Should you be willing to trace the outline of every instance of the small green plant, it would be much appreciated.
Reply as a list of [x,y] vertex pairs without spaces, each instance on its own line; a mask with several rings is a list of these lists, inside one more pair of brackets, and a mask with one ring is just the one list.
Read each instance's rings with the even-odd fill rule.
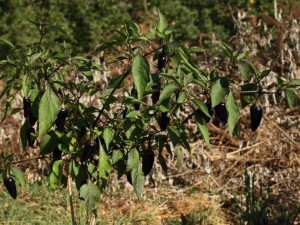
[[276,211],[270,202],[271,198],[271,192],[269,183],[265,195],[263,192],[263,188],[261,184],[258,191],[256,187],[255,188],[256,176],[254,171],[251,177],[246,168],[244,173],[245,179],[245,191],[243,196],[245,200],[245,204],[241,201],[239,202],[235,196],[235,205],[236,209],[233,211],[238,215],[238,219],[233,223],[236,225],[245,225],[243,224],[252,225],[294,225],[298,216],[300,215],[300,209],[299,204],[295,204],[288,211],[284,212],[280,212]]

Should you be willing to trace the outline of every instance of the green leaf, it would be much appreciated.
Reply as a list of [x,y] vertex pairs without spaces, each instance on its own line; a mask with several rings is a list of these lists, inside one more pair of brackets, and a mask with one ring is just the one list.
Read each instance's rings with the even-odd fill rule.
[[2,41],[6,44],[12,48],[14,47],[13,43],[6,39],[2,37],[1,40]]
[[37,60],[37,59],[41,57],[43,53],[40,52],[40,53],[33,54],[30,58],[29,60],[29,64],[31,64]]
[[231,91],[230,92],[226,99],[226,108],[228,115],[228,126],[230,135],[232,135],[236,124],[239,118],[239,108],[237,102],[236,104],[236,100]]
[[197,107],[199,109],[206,115],[210,118],[211,118],[211,116],[209,112],[208,111],[207,105],[203,102],[197,99],[194,99],[192,100],[193,102]]
[[256,74],[256,73],[255,69],[251,63],[246,60],[241,60],[240,62],[239,60],[238,66],[241,73],[244,78],[244,79],[248,80],[249,78],[249,74],[251,73]]
[[145,58],[140,55],[138,55],[134,57],[132,65],[132,72],[134,84],[136,88],[138,95],[138,99],[141,100],[141,97],[142,99],[146,87],[149,80],[149,71],[150,71],[148,62]]
[[52,168],[52,170],[49,177],[50,187],[50,188],[54,190],[58,188],[60,186],[62,175],[62,165],[61,167],[62,160],[57,160],[53,163]]
[[266,77],[270,74],[271,70],[269,69],[267,70],[265,70],[261,72],[259,76],[260,80],[264,78],[265,77]]
[[134,190],[139,199],[140,199],[144,184],[145,180],[144,173],[143,175],[141,164],[139,158],[139,154],[137,150],[135,149],[134,149],[130,151],[128,155],[127,167],[127,171],[129,171],[130,172],[133,184]]
[[161,166],[164,172],[167,173],[168,169],[168,167],[165,159],[163,155],[160,153],[158,158]]
[[109,156],[106,153],[103,147],[100,142],[100,147],[99,164],[99,176],[107,180],[109,179],[109,175],[112,169],[112,167]]
[[177,101],[178,104],[181,104],[185,102],[187,98],[187,93],[184,91],[180,91]]
[[140,111],[133,111],[129,112],[126,116],[126,118],[132,118],[136,116],[140,116],[141,115]]
[[40,145],[40,150],[42,154],[48,154],[52,152],[53,152],[56,147],[58,143],[57,137],[56,136],[54,132],[50,132],[49,134],[44,134],[41,140]]
[[109,147],[109,145],[114,138],[114,133],[112,129],[110,128],[105,128],[103,132],[103,138],[105,142],[107,150]]
[[19,182],[22,187],[24,187],[26,182],[25,179],[24,173],[23,172],[20,168],[16,167],[12,167],[11,166],[10,171],[14,176],[18,182]]
[[94,184],[92,183],[88,183],[90,184],[84,184],[80,189],[80,198],[81,196],[84,200],[84,206],[87,213],[87,218],[89,218],[92,212],[92,211],[96,209],[99,203],[100,197],[100,191],[98,187]]
[[296,107],[297,102],[298,98],[297,94],[293,91],[288,89],[285,89],[285,93],[287,102],[290,109],[292,109]]
[[157,27],[158,31],[162,33],[166,30],[168,26],[168,22],[164,15],[159,11],[161,10],[158,10],[159,17],[159,21]]
[[61,103],[59,99],[55,94],[50,88],[48,88],[42,97],[39,106],[39,112],[38,110],[39,116],[38,115],[39,121],[39,132],[38,130],[39,135],[46,133],[51,127],[53,123],[54,123],[61,108]]
[[204,139],[208,146],[210,144],[209,141],[209,133],[207,125],[204,118],[201,115],[201,113],[196,111],[195,113],[195,117],[197,124],[198,127],[200,131],[201,132]]
[[[246,107],[249,104],[256,100],[258,96],[258,89],[257,84],[253,83],[248,83],[241,86],[241,91],[240,96],[242,108]],[[250,91],[250,92],[253,91],[253,93],[246,93]]]
[[120,150],[114,150],[112,154],[112,163],[115,164],[121,159],[122,159],[123,155],[122,151]]
[[180,142],[180,134],[179,130],[178,130],[173,126],[169,126],[167,127],[168,135],[169,136],[172,143],[174,147]]
[[30,90],[30,86],[32,81],[31,77],[26,75],[23,75],[22,80],[22,89],[24,93],[25,98],[27,99],[29,95]]
[[168,84],[170,85],[165,86],[161,93],[159,98],[159,102],[161,102],[170,97],[170,95],[176,91],[176,89],[177,91],[179,87],[173,84]]
[[299,86],[300,86],[300,79],[292,79],[292,81],[291,79],[287,85],[287,88],[295,88]]
[[83,56],[77,56],[73,57],[73,59],[85,62],[89,62],[91,61],[87,58]]
[[222,77],[218,79],[214,82],[214,83],[211,90],[212,108],[219,104],[226,95],[228,91],[229,84],[227,79],[226,77]]

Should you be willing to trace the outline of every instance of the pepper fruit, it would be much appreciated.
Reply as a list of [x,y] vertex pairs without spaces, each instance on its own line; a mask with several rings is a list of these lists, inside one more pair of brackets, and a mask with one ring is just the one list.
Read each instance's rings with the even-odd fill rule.
[[92,159],[93,154],[98,150],[97,148],[97,144],[95,140],[87,140],[85,144],[84,151],[81,158],[81,162],[83,163],[90,159],[91,157]]
[[5,176],[3,179],[4,184],[8,192],[11,196],[12,198],[16,199],[17,195],[17,193],[15,181],[12,177],[8,176]]
[[[133,86],[131,92],[131,96],[135,98],[137,98],[137,91],[135,87],[136,86]],[[140,105],[137,103],[136,104],[135,102],[134,107],[137,112],[140,108]]]
[[226,106],[224,102],[219,103],[217,106],[216,105],[214,109],[217,116],[223,123],[227,123],[227,119],[228,119],[227,115]]
[[165,46],[163,46],[161,51],[158,56],[158,61],[157,68],[158,66],[158,71],[161,71],[164,66],[165,66],[166,62],[166,55]]
[[259,105],[253,104],[250,109],[251,123],[251,130],[254,131],[257,129],[260,124],[262,117],[262,115],[263,111],[261,106]]
[[27,98],[23,97],[23,101],[24,117],[30,122],[28,123],[32,126],[34,126],[34,124],[35,124],[37,120],[32,111],[31,107],[30,98],[26,99]]
[[61,159],[62,153],[62,151],[57,147],[56,147],[53,152],[53,158],[54,160],[58,160]]
[[161,131],[166,131],[166,130],[169,125],[171,121],[171,117],[170,113],[166,112],[164,112],[164,114],[163,112],[159,121],[159,125],[161,129]]
[[155,91],[154,93],[152,93],[151,97],[153,105],[157,103],[159,99],[160,95],[160,82],[158,83],[151,88],[156,90]]
[[132,178],[130,173],[131,172],[127,173],[127,180],[132,186]]
[[151,172],[154,162],[154,152],[151,150],[146,150],[143,155],[142,160],[142,170],[145,176],[146,176]]
[[67,117],[68,111],[65,107],[64,105],[63,105],[57,116],[57,118],[55,122],[58,131],[63,132],[64,130],[65,121]]
[[31,138],[31,133],[35,133],[35,129],[34,128],[29,126],[26,131],[27,139],[27,140],[29,147],[32,147],[35,141],[36,140]]

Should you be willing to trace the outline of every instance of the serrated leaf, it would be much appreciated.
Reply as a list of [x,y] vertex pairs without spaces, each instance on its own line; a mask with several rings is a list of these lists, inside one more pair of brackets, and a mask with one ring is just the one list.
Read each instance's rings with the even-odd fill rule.
[[140,55],[138,55],[134,57],[132,65],[132,72],[134,84],[136,88],[138,95],[138,99],[141,100],[143,96],[145,89],[149,80],[149,72],[150,70],[148,62],[145,58]]
[[12,167],[11,166],[10,171],[14,176],[18,182],[19,182],[22,187],[24,187],[26,182],[25,179],[24,173],[23,172],[20,168],[16,167]]
[[103,147],[100,142],[100,147],[99,164],[99,176],[102,178],[107,179],[105,180],[109,179],[109,175],[112,169],[112,167],[109,156],[106,153]]
[[228,127],[230,135],[232,135],[236,124],[239,118],[239,108],[237,102],[236,104],[236,100],[231,91],[230,92],[226,99],[226,108],[228,115]]
[[109,148],[109,144],[111,143],[114,138],[114,133],[112,129],[110,128],[105,128],[103,132],[103,138],[105,142],[107,150]]
[[84,206],[87,213],[87,218],[89,218],[93,210],[96,209],[99,203],[100,195],[100,191],[98,187],[94,184],[92,183],[88,183],[90,184],[85,184],[81,186],[80,191],[80,197],[84,199]]
[[158,10],[159,17],[159,21],[157,27],[158,31],[162,33],[166,30],[168,26],[168,22],[164,15],[159,11],[161,10]]
[[170,85],[165,86],[161,93],[159,98],[159,102],[161,102],[170,97],[170,95],[176,91],[176,89],[177,91],[179,87],[174,84],[168,84]]
[[227,79],[226,77],[222,77],[218,79],[214,82],[214,83],[212,87],[211,92],[212,108],[219,104],[226,95],[228,91],[229,84]]
[[38,115],[39,121],[39,128],[38,126],[39,132],[38,130],[39,135],[46,133],[51,127],[53,123],[54,123],[61,108],[61,103],[59,99],[55,94],[50,88],[48,88],[42,97],[39,106],[39,112],[38,110],[39,116]]
[[201,113],[196,111],[195,113],[195,117],[197,124],[198,127],[207,145],[211,144],[209,142],[209,133],[207,125],[204,118],[201,115]]
[[290,109],[296,108],[295,107],[297,103],[298,99],[298,98],[297,94],[293,91],[288,89],[285,89],[285,93],[287,102]]

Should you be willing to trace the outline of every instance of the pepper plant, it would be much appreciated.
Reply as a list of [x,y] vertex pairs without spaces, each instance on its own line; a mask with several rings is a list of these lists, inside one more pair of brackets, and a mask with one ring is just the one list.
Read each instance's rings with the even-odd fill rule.
[[[165,148],[172,155],[173,148],[179,145],[190,151],[189,138],[191,134],[186,125],[187,120],[194,119],[205,142],[210,145],[208,124],[213,118],[228,124],[228,131],[233,136],[236,132],[240,109],[257,102],[260,95],[269,94],[260,87],[260,80],[269,75],[270,70],[258,71],[245,57],[245,52],[237,51],[225,43],[221,44],[222,52],[231,60],[227,76],[221,75],[213,68],[209,71],[202,70],[193,59],[195,55],[203,53],[203,49],[186,47],[173,41],[173,31],[164,16],[160,12],[157,24],[146,33],[143,33],[139,25],[131,21],[126,21],[122,27],[114,30],[114,38],[100,45],[95,51],[108,52],[115,57],[106,62],[110,67],[120,67],[121,73],[112,77],[105,88],[94,82],[95,74],[100,74],[105,70],[90,58],[82,56],[72,56],[67,51],[53,52],[42,45],[49,32],[56,31],[56,28],[44,22],[32,21],[40,32],[40,41],[24,48],[19,48],[7,40],[3,40],[9,48],[6,59],[0,62],[2,74],[0,78],[6,82],[4,90],[1,91],[0,100],[5,101],[5,105],[1,106],[2,113],[1,124],[8,114],[23,111],[26,119],[20,130],[20,137],[23,149],[34,146],[40,149],[39,159],[47,160],[48,166],[50,188],[55,189],[64,188],[74,182],[89,216],[95,210],[99,201],[100,192],[110,179],[110,174],[116,172],[120,179],[124,174],[132,185],[136,194],[140,199],[146,176],[150,173],[155,158],[166,172],[168,166],[162,153]],[[14,160],[14,155],[2,155],[0,163],[2,176],[7,180],[11,175],[21,186],[25,183],[23,173],[17,166],[23,162]],[[292,80],[286,83],[279,78],[277,79],[278,92],[284,90],[288,105],[292,108],[297,104],[297,95],[294,90],[300,84],[300,80]],[[12,108],[12,103],[20,93],[23,98],[23,106],[19,108]],[[185,118],[177,115],[180,110],[186,110],[190,114]],[[88,104],[83,99],[87,97],[95,99],[96,104]],[[229,75],[233,72],[238,72],[238,78]],[[254,116],[259,119],[258,126],[261,118],[261,112]]]

